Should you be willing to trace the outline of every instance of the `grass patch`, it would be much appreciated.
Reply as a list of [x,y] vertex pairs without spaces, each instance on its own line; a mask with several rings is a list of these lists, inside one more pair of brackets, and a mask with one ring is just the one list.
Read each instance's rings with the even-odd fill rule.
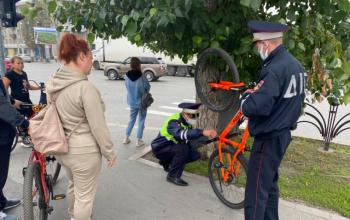
[[[302,201],[307,204],[332,210],[346,217],[350,217],[350,146],[345,146],[336,144],[332,144],[332,148],[335,149],[335,153],[322,153],[317,150],[322,145],[321,141],[297,137],[293,137],[293,139],[282,162],[280,169],[280,178],[279,182],[281,197],[288,200],[297,201]],[[203,176],[207,176],[208,162],[204,160],[200,160],[186,165],[185,171],[195,173]],[[145,159],[156,160],[150,153]],[[248,143],[253,143],[250,139]]]

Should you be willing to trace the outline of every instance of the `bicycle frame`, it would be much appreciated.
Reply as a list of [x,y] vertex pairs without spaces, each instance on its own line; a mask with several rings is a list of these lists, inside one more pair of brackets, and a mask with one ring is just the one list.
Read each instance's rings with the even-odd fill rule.
[[34,149],[33,149],[28,161],[28,164],[32,163],[36,163],[39,164],[40,170],[40,181],[43,188],[45,201],[46,205],[48,203],[50,194],[50,190],[48,187],[47,181],[46,178],[46,159],[44,155],[38,152]]
[[[228,158],[230,165],[226,173],[224,169],[225,168],[221,168],[221,174],[223,178],[224,182],[227,182],[229,178],[229,174],[232,173],[236,176],[237,176],[240,168],[240,163],[236,160],[239,154],[244,153],[246,149],[246,143],[249,136],[248,124],[247,126],[244,130],[242,137],[241,142],[236,142],[232,140],[227,137],[232,130],[237,124],[241,119],[243,117],[244,117],[242,112],[238,111],[234,117],[231,120],[219,136],[218,147],[219,155],[219,159],[221,163],[223,160],[222,152],[222,148],[229,146],[232,146],[236,148],[233,158]],[[235,164],[236,161],[236,166]]]
[[[223,182],[227,182],[229,179],[230,172],[237,176],[240,168],[240,163],[236,160],[239,154],[244,153],[246,149],[246,144],[249,134],[248,123],[242,135],[241,142],[236,142],[232,140],[228,137],[230,133],[240,120],[244,119],[244,114],[240,111],[238,111],[225,128],[219,136],[218,147],[219,159],[222,164],[223,159],[222,152],[222,148],[229,146],[232,146],[236,148],[233,158],[229,155],[229,158],[228,158],[230,165],[226,172],[224,168],[221,168],[221,175],[223,178]],[[236,83],[225,81],[221,81],[217,83],[213,82],[209,83],[211,88],[214,89],[230,90],[237,91],[243,90],[245,87],[245,83]],[[235,164],[236,161],[236,166]]]

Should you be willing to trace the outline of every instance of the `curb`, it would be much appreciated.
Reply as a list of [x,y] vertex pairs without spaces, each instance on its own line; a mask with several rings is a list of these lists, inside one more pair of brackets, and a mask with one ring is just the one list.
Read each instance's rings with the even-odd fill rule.
[[[333,212],[330,212],[316,208],[310,207],[307,206],[299,203],[296,203],[280,199],[280,206],[282,203],[282,205],[299,211],[313,216],[318,217],[321,219],[334,220],[350,220],[350,219],[339,215]],[[162,168],[159,164],[149,160],[143,159],[142,157],[151,151],[151,146],[148,146],[136,153],[130,157],[129,156],[129,160],[134,160],[149,166],[157,168],[162,169]],[[207,178],[202,176],[184,171],[184,175],[188,177],[200,178],[206,180]]]

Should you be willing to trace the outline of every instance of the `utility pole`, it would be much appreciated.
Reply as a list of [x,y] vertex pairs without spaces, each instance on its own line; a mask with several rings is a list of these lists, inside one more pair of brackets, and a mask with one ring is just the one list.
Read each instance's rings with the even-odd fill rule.
[[4,56],[4,44],[3,40],[2,25],[2,21],[0,17],[0,72],[1,71],[0,73],[0,77],[5,75]]
[[0,0],[0,78],[5,75],[4,57],[4,44],[3,40],[2,25],[2,19],[4,15],[4,1]]

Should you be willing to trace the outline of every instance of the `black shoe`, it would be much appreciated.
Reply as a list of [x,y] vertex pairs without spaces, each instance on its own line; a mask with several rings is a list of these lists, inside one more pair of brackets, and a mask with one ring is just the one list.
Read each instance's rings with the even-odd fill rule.
[[163,168],[165,172],[169,172],[170,170],[170,164],[160,161],[159,160],[159,164],[162,165]]
[[7,199],[6,204],[4,208],[4,210],[7,210],[18,206],[22,203],[21,202],[20,200],[8,200]]
[[173,177],[167,176],[167,181],[179,186],[188,186],[188,183],[180,178]]

